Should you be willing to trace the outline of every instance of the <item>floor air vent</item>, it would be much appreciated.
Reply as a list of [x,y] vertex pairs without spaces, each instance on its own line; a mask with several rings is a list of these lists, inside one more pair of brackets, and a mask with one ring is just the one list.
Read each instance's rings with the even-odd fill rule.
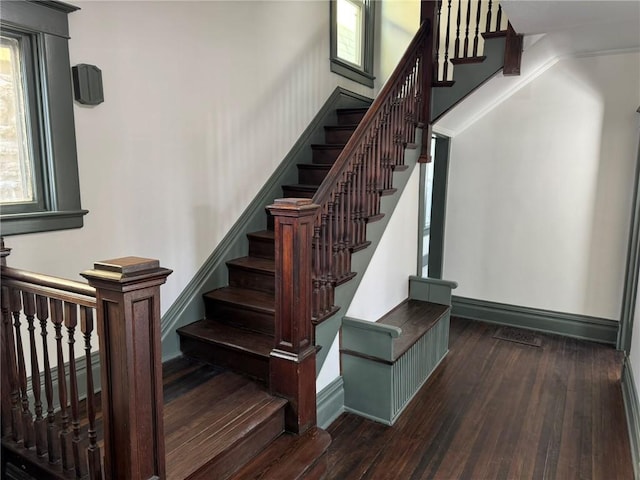
[[541,347],[542,343],[542,339],[535,333],[527,330],[510,327],[500,327],[494,335],[493,337],[499,339],[535,347]]

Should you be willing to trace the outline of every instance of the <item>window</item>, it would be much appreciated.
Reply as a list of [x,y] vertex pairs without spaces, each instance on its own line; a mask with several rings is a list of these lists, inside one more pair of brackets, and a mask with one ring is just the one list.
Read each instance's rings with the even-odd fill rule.
[[54,1],[33,2],[24,0],[3,1],[0,40],[0,221],[3,235],[19,234],[82,227],[85,210],[81,210],[73,113],[72,85],[68,49],[68,30],[67,15],[77,7]]
[[372,88],[374,77],[372,74],[373,68],[373,9],[372,0],[334,0],[330,1],[331,9],[331,71]]

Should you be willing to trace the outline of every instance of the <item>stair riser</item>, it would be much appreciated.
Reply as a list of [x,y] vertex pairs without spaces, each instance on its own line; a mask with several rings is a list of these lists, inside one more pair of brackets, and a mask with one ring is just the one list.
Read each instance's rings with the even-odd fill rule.
[[352,129],[331,129],[329,128],[325,129],[325,142],[328,144],[346,144],[352,135],[355,129],[355,127]]
[[242,466],[278,437],[284,430],[284,416],[282,408],[265,422],[247,434],[242,441],[235,445],[230,449],[218,456],[214,462],[207,466],[201,469],[195,474],[190,476],[188,480],[209,480],[214,479],[223,480],[228,478]]
[[242,308],[243,307],[215,301],[211,299],[205,298],[206,317],[211,319],[257,332],[273,335],[274,331],[274,315]]
[[320,185],[326,176],[330,169],[328,168],[317,166],[319,168],[298,168],[298,181],[300,184],[315,185]]
[[363,118],[366,113],[366,110],[346,111],[341,111],[337,110],[338,125],[347,125],[358,124]]
[[249,238],[249,256],[271,259],[275,259],[275,246],[273,240]]
[[322,148],[312,148],[312,162],[315,164],[330,165],[334,163],[340,154],[342,150],[341,148],[328,148],[330,149]]
[[306,190],[299,190],[294,187],[296,186],[283,186],[282,189],[284,198],[313,198],[315,192]]
[[269,293],[275,293],[275,278],[273,272],[263,272],[251,271],[231,266],[229,266],[228,271],[229,281],[229,285],[239,287],[263,291]]
[[234,349],[224,346],[212,344],[184,336],[180,336],[180,347],[184,355],[201,360],[208,363],[221,366],[256,379],[266,384],[269,379],[269,359],[262,357],[243,351]]

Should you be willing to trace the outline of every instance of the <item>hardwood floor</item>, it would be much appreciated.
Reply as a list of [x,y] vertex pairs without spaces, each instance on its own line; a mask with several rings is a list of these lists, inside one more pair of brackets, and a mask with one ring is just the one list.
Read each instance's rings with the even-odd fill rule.
[[393,427],[387,427],[351,414],[342,414],[328,430],[333,439],[329,454],[329,479],[351,480],[366,479],[559,479],[633,479],[632,464],[620,384],[621,354],[610,347],[562,337],[541,334],[542,346],[538,348],[493,338],[497,326],[453,318],[451,328],[450,353]]

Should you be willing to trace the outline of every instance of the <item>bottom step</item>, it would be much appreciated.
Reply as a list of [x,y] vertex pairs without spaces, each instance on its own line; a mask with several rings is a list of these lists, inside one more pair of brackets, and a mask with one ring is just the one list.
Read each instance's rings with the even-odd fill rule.
[[324,478],[327,470],[327,458],[326,453],[331,443],[331,436],[325,431],[318,428],[313,428],[304,434],[299,436],[287,433],[282,435],[260,454],[230,478],[234,480],[249,480],[253,479],[268,480],[311,480]]
[[167,480],[225,479],[260,452],[284,431],[284,408],[286,400],[269,395],[262,387],[242,376],[229,372],[224,372],[214,377],[165,405],[164,418]]

